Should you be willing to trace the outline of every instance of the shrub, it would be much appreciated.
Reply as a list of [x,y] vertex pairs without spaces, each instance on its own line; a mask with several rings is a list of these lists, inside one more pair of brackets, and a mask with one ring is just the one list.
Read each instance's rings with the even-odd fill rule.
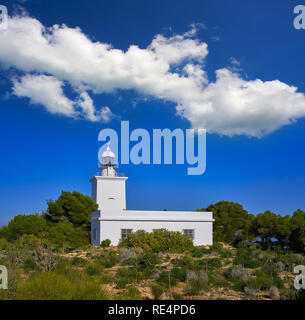
[[283,280],[278,276],[276,276],[273,280],[273,285],[279,289],[283,289],[285,288]]
[[232,268],[228,270],[227,275],[229,278],[233,278],[240,279],[246,281],[248,279],[248,275],[244,268],[237,266],[233,266]]
[[93,257],[99,265],[100,264],[105,267],[108,268],[110,268],[117,264],[118,260],[118,257],[115,251],[106,251],[101,253],[101,255]]
[[159,275],[157,282],[161,285],[166,288],[173,287],[177,285],[177,279],[170,273],[172,272],[162,271]]
[[273,286],[272,286],[269,291],[269,295],[271,299],[275,300],[279,300],[280,298],[280,293],[277,287]]
[[202,249],[195,247],[197,248],[194,248],[191,252],[191,256],[197,258],[201,258],[203,255]]
[[251,249],[238,249],[237,251],[237,255],[233,261],[233,264],[236,265],[241,265],[247,268],[255,268],[259,267],[260,263],[252,257],[251,253]]
[[225,277],[219,273],[215,274],[211,272],[209,272],[208,276],[206,273],[206,278],[202,278],[204,279],[208,279],[209,286],[218,287],[224,287],[228,284]]
[[172,295],[174,300],[183,300],[184,299],[182,294],[174,292]]
[[279,261],[275,263],[275,267],[279,273],[280,272],[281,272],[285,270],[285,264],[283,262]]
[[213,258],[211,259],[206,259],[206,260],[208,267],[213,268],[218,268],[222,266],[221,260],[217,258]]
[[199,278],[195,279],[192,279],[187,282],[187,285],[185,289],[185,293],[188,295],[192,295],[191,296],[200,294],[202,291],[208,289],[208,285],[207,282],[206,282],[201,279],[197,279]]
[[201,280],[205,282],[208,282],[208,275],[204,270],[200,270],[198,275]]
[[188,280],[197,279],[197,275],[194,271],[190,270],[188,270],[186,276],[186,280]]
[[78,278],[72,281],[68,278],[55,272],[41,273],[34,273],[20,285],[15,299],[36,300],[84,300],[101,299],[105,300],[111,298],[110,294],[102,287],[98,281],[93,281],[87,278],[86,274],[80,274]]
[[156,264],[160,263],[160,261],[157,254],[153,253],[148,251],[149,252],[145,252],[140,256],[138,264],[141,269],[148,269],[150,270],[155,268]]
[[260,276],[252,277],[251,276],[247,282],[247,286],[250,288],[252,288],[257,290],[261,290],[270,289],[273,283],[271,278],[267,276],[262,275]]
[[90,264],[86,267],[85,271],[88,275],[93,276],[99,275],[101,272],[100,266],[99,268],[98,266],[94,264]]
[[243,280],[235,278],[231,278],[230,281],[231,281],[233,285],[233,289],[236,291],[243,291],[246,285],[246,282]]
[[106,239],[102,241],[101,242],[100,247],[105,248],[109,247],[111,243],[111,240],[107,239]]
[[26,272],[37,269],[37,265],[36,264],[32,259],[26,259],[24,262],[23,266],[23,270]]
[[129,283],[129,279],[127,278],[121,278],[117,280],[116,284],[116,288],[118,289],[122,289],[126,288],[127,284]]
[[120,268],[122,269],[118,269],[117,273],[116,273],[118,277],[125,278],[129,279],[128,280],[128,283],[131,283],[141,279],[140,275],[137,271],[136,268]]
[[[179,259],[174,259],[171,261],[173,265],[182,267],[186,267],[187,269],[192,270],[195,268],[196,264],[195,260],[189,255],[187,254],[185,255]],[[201,261],[203,261],[202,259]]]
[[151,292],[154,298],[155,299],[159,299],[164,292],[165,294],[165,288],[162,286],[158,284],[153,284],[151,287]]
[[171,272],[171,276],[179,281],[184,282],[186,280],[187,270],[188,269],[181,267],[183,268],[179,268],[173,267],[175,268],[172,268]]
[[120,241],[119,246],[132,248],[136,247],[141,248],[144,250],[155,250],[159,249],[164,252],[172,251],[173,252],[183,252],[189,250],[193,248],[193,242],[187,237],[183,235],[179,232],[169,231],[165,229],[158,229],[151,233],[149,233],[143,230],[136,231],[135,233],[128,234],[128,236]]
[[83,267],[87,264],[87,260],[84,259],[80,257],[74,257],[72,260],[72,265],[77,266]]
[[245,287],[244,286],[244,290],[245,294],[253,298],[256,296],[257,290],[253,288]]
[[123,293],[123,298],[127,300],[137,300],[141,298],[141,294],[139,290],[135,287],[130,287],[126,290],[127,291]]
[[219,253],[222,259],[223,258],[230,258],[232,257],[232,253],[231,251],[227,249],[224,249],[219,252]]
[[121,248],[119,251],[119,260],[120,262],[124,262],[124,261],[136,258],[136,252],[132,249],[125,248]]

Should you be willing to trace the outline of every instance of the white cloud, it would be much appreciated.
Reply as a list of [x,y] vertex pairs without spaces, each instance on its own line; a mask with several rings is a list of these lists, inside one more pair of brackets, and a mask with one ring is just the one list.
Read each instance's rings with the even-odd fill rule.
[[[92,121],[109,121],[112,117],[109,107],[97,111],[92,100],[88,93],[89,89],[95,94],[106,92],[113,92],[117,89],[134,89],[142,95],[146,95],[172,102],[176,105],[179,114],[189,120],[192,126],[205,128],[210,132],[228,135],[241,134],[259,136],[273,131],[305,115],[305,96],[295,88],[277,80],[265,82],[259,79],[251,81],[244,80],[232,67],[216,71],[217,78],[215,82],[209,82],[205,70],[205,59],[208,54],[207,44],[195,38],[196,25],[184,35],[175,35],[169,38],[158,34],[147,48],[140,48],[136,45],[132,45],[125,51],[115,49],[109,44],[91,41],[79,28],[70,28],[64,25],[45,28],[38,20],[24,16],[10,18],[7,31],[0,34],[0,63],[7,68],[12,67],[26,73],[39,73],[45,81],[44,74],[53,76],[48,80],[58,84],[52,87],[58,93],[54,95],[62,102],[51,106],[47,99],[39,97],[37,90],[37,75],[32,94],[28,85],[19,86],[19,96],[29,96],[32,102],[44,104],[50,112],[59,112],[73,116],[78,105],[84,117]],[[64,96],[62,86],[67,81],[80,96],[74,103]],[[18,91],[15,86],[34,76],[27,75],[20,81],[15,81],[14,89],[16,95]],[[238,67],[231,58],[234,67]]]
[[305,98],[303,93],[297,93],[297,88],[288,85],[277,80],[264,82],[258,79],[251,81],[244,80],[238,75],[233,73],[227,69],[221,69],[216,72],[217,77],[215,82],[208,85],[203,91],[199,101],[186,101],[178,107],[178,113],[190,120],[193,126],[197,128],[202,127],[206,128],[208,132],[218,133],[231,136],[237,134],[245,134],[251,136],[261,136],[293,122],[297,119],[305,115]]
[[92,99],[87,92],[84,91],[80,93],[80,97],[78,101],[77,100],[77,105],[82,108],[86,118],[91,121],[102,121],[106,123],[110,121],[111,121],[114,116],[111,111],[109,107],[104,107],[100,110],[97,112],[94,106],[93,100]]
[[61,81],[52,76],[38,75],[27,75],[18,80],[14,79],[13,92],[16,96],[29,98],[32,104],[39,104],[44,105],[47,110],[51,113],[63,114],[67,116],[76,116],[73,105],[73,101],[64,96],[62,88],[63,84]]
[[[24,76],[20,80],[14,79],[13,82],[13,92],[15,96],[29,98],[32,104],[42,104],[50,113],[57,114],[61,114],[76,118],[82,116],[88,120],[96,122],[96,121],[109,122],[114,116],[109,107],[104,107],[100,110],[96,112],[92,99],[86,91],[80,92],[79,98],[74,101],[70,100],[65,96],[63,91],[64,83],[53,76],[37,75],[31,75],[29,74]],[[83,111],[81,113],[77,111],[79,107]]]

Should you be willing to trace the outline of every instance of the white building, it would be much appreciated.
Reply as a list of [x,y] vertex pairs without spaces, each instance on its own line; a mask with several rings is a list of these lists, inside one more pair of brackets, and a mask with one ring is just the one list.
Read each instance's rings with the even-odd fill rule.
[[102,155],[101,175],[94,176],[91,180],[92,186],[92,197],[98,205],[98,211],[92,212],[91,227],[91,243],[94,245],[100,245],[101,241],[106,239],[110,239],[112,245],[117,245],[121,238],[126,237],[128,233],[134,232],[138,230],[144,230],[151,233],[154,229],[159,229],[164,228],[170,231],[178,231],[193,239],[194,245],[212,245],[213,239],[213,216],[212,212],[163,211],[144,211],[126,210],[126,190],[125,186],[127,178],[118,175],[115,160],[115,156],[108,146],[106,151]]

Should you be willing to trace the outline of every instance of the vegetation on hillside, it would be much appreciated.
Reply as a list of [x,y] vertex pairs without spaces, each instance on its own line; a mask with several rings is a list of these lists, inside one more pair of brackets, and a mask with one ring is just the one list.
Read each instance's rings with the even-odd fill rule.
[[90,214],[98,208],[91,198],[76,192],[63,192],[56,201],[48,200],[48,209],[42,214],[18,215],[5,226],[0,229],[0,265],[7,266],[9,273],[9,290],[0,290],[0,299],[304,299],[304,291],[297,291],[293,286],[294,275],[293,270],[296,265],[305,265],[305,211],[297,210],[293,215],[281,216],[269,211],[256,215],[249,214],[240,204],[224,201],[212,205],[198,211],[212,211],[214,215],[214,245],[210,247],[194,247],[192,241],[178,232],[172,232],[162,229],[152,232],[138,231],[129,235],[121,241],[118,247],[110,247],[110,240],[102,241],[101,247],[93,247],[89,245],[90,235]]

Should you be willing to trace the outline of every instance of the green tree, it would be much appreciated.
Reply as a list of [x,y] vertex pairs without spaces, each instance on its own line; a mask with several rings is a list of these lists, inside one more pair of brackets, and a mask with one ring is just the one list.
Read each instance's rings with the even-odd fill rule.
[[64,245],[76,248],[81,246],[88,245],[89,239],[88,232],[80,228],[75,228],[71,223],[67,222],[63,222],[61,223],[53,223],[49,224],[48,237],[50,242],[58,247],[62,247]]
[[254,228],[256,236],[260,237],[261,239],[262,244],[265,245],[265,243],[270,250],[272,243],[272,238],[276,237],[276,228],[278,220],[278,218],[276,214],[268,210],[263,213],[258,214],[256,217],[254,224]]
[[282,247],[283,247],[287,245],[291,234],[292,229],[291,226],[291,216],[289,215],[284,216],[278,215],[275,227],[275,231],[274,236],[278,241]]
[[214,242],[221,241],[231,243],[237,240],[247,239],[252,237],[251,232],[251,227],[254,216],[250,214],[238,203],[231,202],[227,201],[221,201],[206,208],[197,210],[198,211],[209,211],[213,212],[213,217],[215,220],[213,227],[214,233]]
[[23,215],[18,215],[13,218],[8,224],[8,226],[3,228],[4,229],[3,234],[10,240],[14,240],[18,238],[23,235],[33,235],[37,236],[41,235],[41,233],[45,232],[47,228],[47,224],[43,216],[37,214]]
[[81,227],[85,230],[90,231],[90,223],[91,213],[98,209],[97,205],[91,197],[83,195],[82,193],[75,191],[71,192],[63,191],[59,198],[55,201],[51,200],[48,201],[48,208],[46,214],[46,220],[56,223],[61,222],[69,222],[75,227]]
[[294,250],[304,250],[305,248],[305,212],[299,209],[298,209],[293,215],[291,219],[291,228],[290,241],[291,245]]

